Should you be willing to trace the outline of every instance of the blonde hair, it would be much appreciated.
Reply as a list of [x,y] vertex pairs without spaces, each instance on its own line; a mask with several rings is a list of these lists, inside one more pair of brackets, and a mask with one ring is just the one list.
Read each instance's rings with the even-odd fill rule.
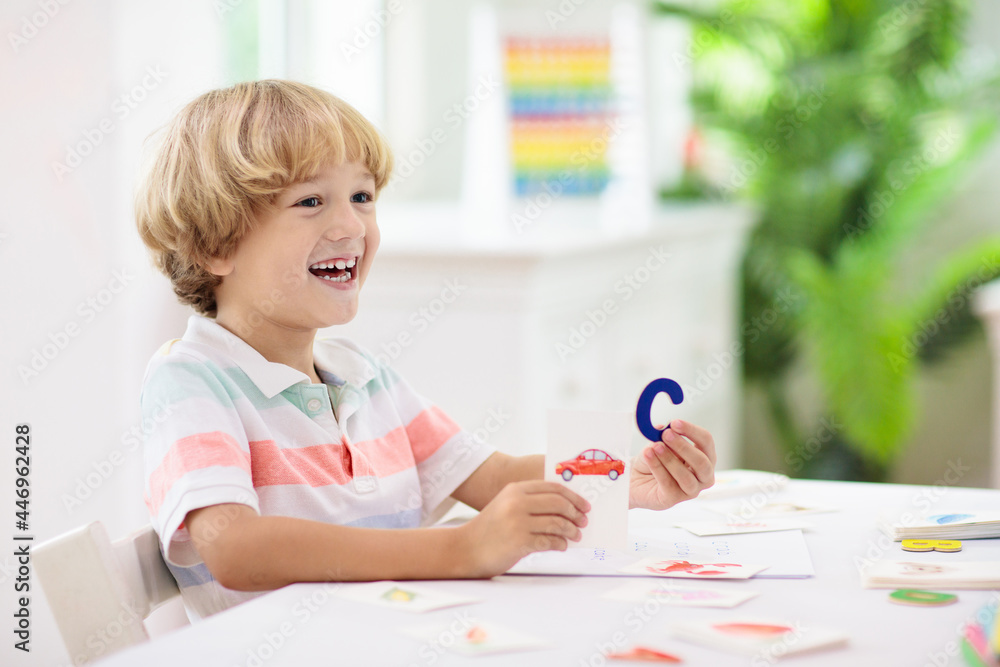
[[375,178],[376,195],[387,183],[392,167],[392,155],[385,138],[358,111],[336,96],[304,84],[276,79],[239,83],[229,88],[211,91],[190,102],[165,129],[159,146],[137,192],[135,203],[136,221],[141,238],[150,251],[155,266],[169,278],[179,299],[207,317],[216,315],[215,289],[222,279],[206,270],[207,260],[214,257],[227,258],[253,226],[256,215],[273,204],[278,194],[288,186],[312,178],[326,164],[352,160],[364,163]]

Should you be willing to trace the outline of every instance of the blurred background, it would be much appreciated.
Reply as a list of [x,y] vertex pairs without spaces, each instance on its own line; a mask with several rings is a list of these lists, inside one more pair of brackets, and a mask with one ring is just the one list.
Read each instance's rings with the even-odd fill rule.
[[[352,103],[385,132],[396,154],[396,173],[377,204],[384,242],[354,322],[322,333],[358,339],[480,439],[514,454],[544,451],[546,409],[631,410],[645,383],[666,375],[686,389],[682,405],[654,404],[657,419],[689,418],[714,432],[722,468],[746,467],[808,477],[945,485],[1000,486],[996,360],[1000,349],[1000,243],[1000,138],[1000,6],[991,0],[755,0],[677,3],[583,0],[460,2],[456,0],[210,0],[69,2],[61,0],[11,0],[0,8],[4,203],[0,220],[2,414],[11,454],[0,469],[3,491],[14,504],[14,424],[31,424],[30,531],[39,541],[99,518],[113,537],[149,522],[142,500],[141,422],[137,402],[146,363],[162,342],[182,335],[190,311],[177,303],[167,281],[152,269],[135,231],[131,201],[150,135],[199,93],[251,78],[291,78],[322,87]],[[33,651],[3,664],[65,664],[67,660],[41,595],[35,591]],[[0,585],[12,588],[16,559],[0,555]],[[12,593],[0,597],[0,609],[13,609]]]

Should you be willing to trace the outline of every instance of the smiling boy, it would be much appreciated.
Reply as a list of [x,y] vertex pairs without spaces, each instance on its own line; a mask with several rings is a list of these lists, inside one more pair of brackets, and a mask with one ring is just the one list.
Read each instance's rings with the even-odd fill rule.
[[[169,415],[146,440],[146,499],[166,559],[193,618],[214,613],[264,591],[299,581],[467,578],[500,575],[529,552],[567,548],[587,522],[588,501],[561,485],[543,481],[543,456],[511,457],[478,443],[389,368],[347,339],[316,339],[317,330],[349,322],[357,313],[359,292],[370,272],[380,242],[374,204],[391,171],[391,155],[385,140],[357,111],[336,97],[303,84],[275,80],[246,83],[208,93],[191,102],[170,124],[137,197],[136,216],[141,237],[181,300],[196,308],[183,338],[165,344],[147,367],[141,402],[144,413],[169,405]],[[713,482],[715,452],[711,434],[695,425],[674,420],[661,443],[645,449],[632,465],[630,505],[661,510],[693,496]],[[461,528],[422,528],[456,499],[481,512]]]

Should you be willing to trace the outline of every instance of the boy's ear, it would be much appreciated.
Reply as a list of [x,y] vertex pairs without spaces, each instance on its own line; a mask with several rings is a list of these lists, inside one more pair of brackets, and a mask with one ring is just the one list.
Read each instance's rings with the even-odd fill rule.
[[204,260],[203,265],[206,270],[215,275],[221,277],[230,274],[233,270],[234,264],[231,258],[209,257]]

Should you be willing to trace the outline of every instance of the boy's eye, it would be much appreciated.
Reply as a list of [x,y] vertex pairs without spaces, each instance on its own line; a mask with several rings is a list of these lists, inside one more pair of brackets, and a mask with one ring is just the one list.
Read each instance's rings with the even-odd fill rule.
[[302,200],[297,203],[296,206],[311,207],[315,207],[319,205],[320,201],[318,197],[310,197]]
[[373,198],[371,194],[367,192],[361,192],[353,194],[351,201],[355,203],[367,203],[373,201]]

